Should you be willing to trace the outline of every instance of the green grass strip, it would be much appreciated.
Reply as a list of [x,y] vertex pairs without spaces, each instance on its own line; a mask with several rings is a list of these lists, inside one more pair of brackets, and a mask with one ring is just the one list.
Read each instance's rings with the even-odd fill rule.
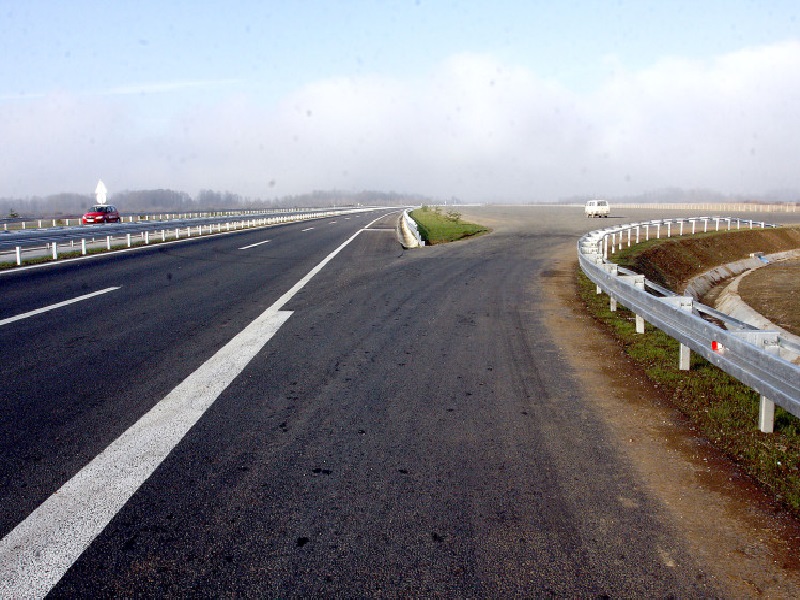
[[433,207],[424,206],[421,208],[413,211],[409,214],[416,222],[422,239],[429,245],[451,242],[486,233],[489,229],[481,225],[461,221],[461,214],[454,210],[443,211],[441,207]]

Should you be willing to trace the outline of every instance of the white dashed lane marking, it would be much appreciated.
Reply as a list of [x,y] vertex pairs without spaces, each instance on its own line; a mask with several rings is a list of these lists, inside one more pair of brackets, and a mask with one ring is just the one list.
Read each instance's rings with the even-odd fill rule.
[[25,313],[20,314],[15,316],[0,320],[0,326],[2,326],[16,321],[21,320],[59,308],[78,302],[119,289],[121,287],[111,287],[84,295]]
[[266,241],[258,242],[238,249],[243,250],[244,250],[256,247],[270,242],[272,240],[264,240]]

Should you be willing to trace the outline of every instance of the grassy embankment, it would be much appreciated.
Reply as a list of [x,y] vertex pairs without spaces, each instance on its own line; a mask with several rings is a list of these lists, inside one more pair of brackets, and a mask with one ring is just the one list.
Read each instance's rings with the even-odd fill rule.
[[443,213],[440,207],[431,208],[426,205],[413,211],[409,215],[416,221],[422,239],[429,245],[450,242],[486,233],[490,230],[484,226],[461,221],[461,214],[453,210]]
[[[691,371],[678,371],[678,342],[648,324],[644,335],[635,334],[635,315],[621,306],[615,314],[610,311],[607,295],[596,295],[595,287],[578,268],[580,294],[590,313],[616,336],[621,347],[672,400],[675,406],[695,423],[701,434],[711,441],[778,500],[800,517],[800,420],[776,406],[775,432],[770,434],[758,431],[759,394],[692,352]],[[747,257],[752,251],[777,252],[800,246],[800,230],[780,229],[771,231],[754,231],[711,234],[691,238],[651,241],[628,248],[613,256],[614,261],[632,268],[658,283],[677,291],[682,282],[715,266]]]

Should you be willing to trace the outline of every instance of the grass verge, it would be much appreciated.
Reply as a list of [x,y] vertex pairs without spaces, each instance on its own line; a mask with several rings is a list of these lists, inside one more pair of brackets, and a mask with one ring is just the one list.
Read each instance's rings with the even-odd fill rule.
[[450,242],[485,233],[490,230],[481,225],[463,222],[460,213],[453,210],[444,213],[440,207],[431,208],[426,205],[421,208],[413,211],[409,214],[416,221],[422,239],[429,245]]
[[713,443],[779,501],[800,518],[800,420],[776,406],[775,433],[763,433],[758,430],[759,394],[693,352],[690,372],[678,370],[679,343],[648,323],[642,335],[635,333],[635,314],[620,306],[617,312],[610,312],[609,299],[605,294],[596,295],[596,286],[577,268],[579,294],[589,313],[615,336],[623,350],[672,401],[679,410],[695,423],[700,433]]

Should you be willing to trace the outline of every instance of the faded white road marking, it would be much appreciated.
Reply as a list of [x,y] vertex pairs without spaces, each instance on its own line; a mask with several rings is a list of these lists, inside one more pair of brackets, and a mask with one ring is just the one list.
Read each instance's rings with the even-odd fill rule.
[[270,242],[272,240],[264,240],[266,241],[258,242],[238,249],[240,250],[244,250],[256,247]]
[[78,558],[219,396],[274,335],[292,313],[280,310],[329,262],[361,233],[363,229],[356,232],[318,264],[270,307],[179,385],[0,541],[0,597],[42,598],[49,592]]
[[305,232],[310,231],[314,229],[313,227],[311,227],[301,230],[301,232]]
[[111,287],[84,295],[68,300],[64,301],[45,307],[4,319],[0,320],[0,326],[2,326],[16,321],[21,320],[59,308],[78,302],[119,289],[121,288],[119,287]]

